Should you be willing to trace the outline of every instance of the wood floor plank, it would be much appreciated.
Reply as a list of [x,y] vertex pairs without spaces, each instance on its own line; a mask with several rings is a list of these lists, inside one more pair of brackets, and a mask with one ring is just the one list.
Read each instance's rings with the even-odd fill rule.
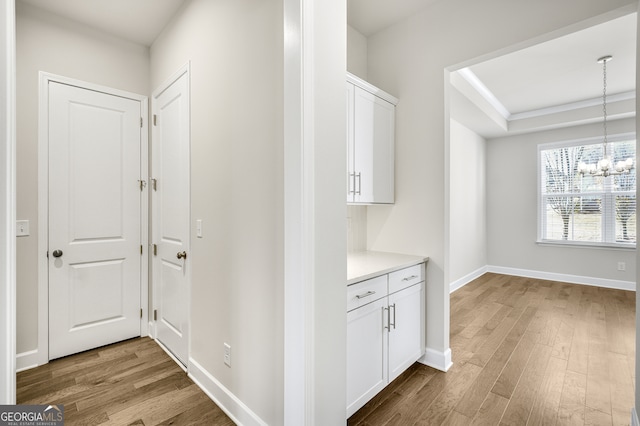
[[535,343],[533,337],[523,337],[517,346],[503,370],[491,390],[492,393],[499,395],[509,400],[530,358]]
[[552,425],[556,424],[564,379],[564,374],[567,368],[567,360],[552,356],[549,361],[540,387],[534,404],[529,417],[528,423],[534,425]]
[[625,356],[611,351],[607,353],[609,366],[615,366],[609,369],[609,375],[612,411],[612,419],[614,424],[626,424],[629,420],[629,414],[628,407],[633,406],[635,396],[632,377],[627,367]]
[[568,360],[570,354],[570,350],[574,334],[574,329],[572,325],[567,322],[566,320],[561,321],[559,329],[553,344],[552,356],[566,360]]
[[[450,343],[454,365],[448,373],[435,373],[433,380],[420,382],[418,386],[410,384],[416,374],[402,385],[413,392],[402,398],[395,396],[392,403],[378,409],[386,414],[378,419],[375,406],[359,424],[363,426],[434,424],[468,424],[491,425],[503,424],[542,425],[629,424],[629,413],[633,405],[633,391],[635,384],[635,292],[492,274],[486,275],[451,294],[451,330]],[[458,375],[465,363],[480,368],[474,380],[461,380]],[[534,313],[531,319],[522,320],[526,311]],[[456,391],[462,397],[454,404]],[[613,352],[607,350],[609,343],[615,348]]]
[[455,406],[463,396],[463,391],[468,383],[474,380],[480,372],[481,368],[471,363],[464,363],[461,367],[447,382],[445,389],[438,395],[426,410],[422,410],[421,415],[416,425],[438,425],[443,424]]
[[585,420],[586,392],[587,380],[586,375],[566,370],[564,379],[558,415],[558,419],[557,424],[562,425],[584,425]]
[[92,425],[113,424],[117,425],[188,424],[211,424],[232,425],[231,420],[196,386],[167,354],[150,338],[137,338],[57,360],[31,370],[17,373],[18,403],[61,404],[65,405],[65,425]]
[[606,298],[604,301],[606,328],[606,335],[608,351],[624,354],[626,353],[626,348],[624,334],[620,321],[618,306],[616,300],[611,298]]
[[509,402],[510,400],[494,393],[490,392],[485,399],[471,424],[474,426],[493,426],[499,424]]
[[205,425],[228,426],[233,426],[234,422],[218,407],[210,400],[206,400],[194,406],[192,410],[184,411],[160,423],[159,426],[168,426],[172,425],[176,426]]
[[602,411],[597,410],[587,407],[585,413],[585,426],[612,426],[612,418],[610,414],[601,412]]
[[448,426],[467,426],[471,424],[471,419],[455,411],[451,411],[449,415],[441,425]]
[[[377,421],[375,412],[370,415],[366,424],[372,425],[376,424],[383,425],[412,425],[417,421],[423,410],[426,410],[440,393],[445,389],[447,380],[446,375],[450,373],[437,373],[428,383],[414,394],[413,398],[409,399],[405,399],[396,404],[395,408],[389,419],[380,419],[380,422]],[[456,367],[454,366],[450,371]]]
[[207,396],[194,384],[184,389],[162,393],[162,394],[146,400],[140,404],[130,407],[120,411],[108,412],[109,420],[105,425],[112,425],[117,426],[130,423],[132,419],[141,420],[143,425],[155,425],[167,420],[175,415],[174,413],[182,411],[186,408],[191,408],[206,400]]
[[609,373],[609,365],[607,353],[607,337],[605,319],[605,310],[603,305],[592,301],[592,306],[589,324],[589,347],[587,381],[586,407],[611,415],[611,407]]
[[515,389],[500,423],[502,425],[522,425],[527,423],[534,402],[541,384],[544,372],[547,368],[548,363],[552,352],[552,348],[545,345],[536,344],[532,351],[530,359]]
[[573,337],[569,351],[569,356],[567,365],[567,369],[582,374],[587,374],[588,360],[588,324],[584,321],[577,321]]
[[481,347],[476,351],[474,351],[474,355],[469,362],[473,363],[480,367],[484,367],[492,357],[523,314],[525,310],[513,310],[493,331],[484,341]]

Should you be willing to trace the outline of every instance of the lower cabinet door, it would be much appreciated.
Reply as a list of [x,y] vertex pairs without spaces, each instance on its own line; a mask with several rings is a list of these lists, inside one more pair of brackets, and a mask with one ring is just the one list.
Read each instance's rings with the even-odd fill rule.
[[389,342],[389,382],[397,377],[423,355],[425,346],[422,332],[424,324],[423,308],[424,298],[424,284],[423,282],[389,295],[390,323]]
[[351,311],[347,313],[347,415],[348,418],[388,384],[387,374],[387,355],[388,333],[385,327],[387,323],[387,297]]

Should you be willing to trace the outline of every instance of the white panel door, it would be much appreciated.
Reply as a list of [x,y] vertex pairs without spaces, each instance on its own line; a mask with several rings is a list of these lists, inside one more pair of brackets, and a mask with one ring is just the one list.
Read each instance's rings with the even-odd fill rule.
[[141,136],[140,121],[142,104],[138,101],[50,81],[48,111],[49,125],[49,358],[53,359],[140,335],[141,259],[141,192],[138,184],[140,177]]
[[189,264],[190,193],[189,166],[190,162],[189,135],[189,92],[188,73],[184,72],[166,88],[162,88],[153,95],[153,106],[154,122],[152,138],[152,217],[153,243],[157,246],[153,258],[154,305],[156,322],[156,338],[185,365],[188,359],[189,315]]

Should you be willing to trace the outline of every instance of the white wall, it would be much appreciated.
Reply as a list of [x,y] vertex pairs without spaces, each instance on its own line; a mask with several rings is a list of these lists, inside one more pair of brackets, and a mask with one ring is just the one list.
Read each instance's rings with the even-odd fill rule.
[[[191,350],[190,356],[267,424],[282,424],[283,409],[283,192],[282,97],[283,29],[281,1],[220,1],[198,0],[187,3],[151,47],[151,86],[155,89],[185,63],[191,62],[191,221],[203,220],[203,238],[196,238],[192,228]],[[225,342],[231,345],[232,368],[223,364],[223,346]]]
[[425,10],[368,38],[368,80],[373,84],[382,87],[400,99],[396,115],[396,206],[368,211],[368,243],[373,249],[424,254],[431,258],[427,267],[427,347],[444,353],[449,347],[449,275],[445,268],[447,225],[448,195],[445,191],[445,180],[448,175],[446,160],[449,156],[449,134],[448,103],[445,86],[450,83],[445,69],[458,67],[559,35],[570,25],[575,30],[605,19],[601,16],[622,7],[626,10],[611,13],[609,18],[637,10],[637,0],[569,0],[561,2],[506,2],[499,0],[452,0],[433,4]]
[[[346,215],[343,190],[345,117],[340,109],[344,104],[345,34],[327,23],[346,20],[335,3],[324,2],[313,11],[315,50],[306,52],[314,69],[312,81],[296,75],[285,82],[283,64],[283,2],[279,0],[218,1],[196,0],[187,3],[151,47],[151,85],[155,88],[189,60],[191,65],[191,220],[203,220],[204,238],[196,238],[192,228],[191,358],[252,413],[266,424],[284,424],[286,409],[292,419],[301,414],[319,424],[337,424],[345,420],[345,369]],[[304,125],[286,148],[288,154],[301,156],[284,162],[283,124],[296,118],[283,116],[284,94],[295,92],[298,78],[306,89],[300,106],[309,110],[301,118],[316,131],[309,133]],[[306,232],[300,254],[303,282],[289,282],[295,297],[299,287],[302,300],[285,299],[285,269],[291,260],[284,257],[285,243],[300,242],[298,235],[285,235],[285,229]],[[293,320],[301,326],[302,352],[285,362],[285,312],[301,315]],[[288,407],[284,397],[284,372],[300,366],[301,382],[293,378],[289,383],[302,383],[300,400],[309,407]],[[302,210],[311,216],[297,217],[285,227],[285,209],[293,199],[301,202]],[[226,341],[232,348],[232,368],[223,364],[223,345]],[[243,416],[238,407],[227,406],[234,416]],[[302,187],[284,181],[285,174],[294,178]],[[295,40],[287,38],[287,49],[294,49]],[[285,301],[305,306],[291,306],[285,311]]]
[[[489,239],[488,244],[488,264],[494,266],[622,281],[635,282],[636,269],[635,250],[621,250],[597,248],[563,247],[536,244],[538,219],[538,144],[601,136],[602,132],[601,123],[489,140],[487,144],[487,183],[488,191],[487,210]],[[608,122],[608,134],[635,133],[635,118]],[[620,260],[626,262],[626,271],[617,271],[617,264]]]
[[351,26],[347,26],[347,71],[365,80],[367,79],[367,41],[366,37]]
[[449,267],[450,281],[454,282],[482,268],[487,265],[486,186],[485,164],[486,160],[486,143],[484,139],[455,120],[451,120],[450,131],[450,202]]
[[16,316],[15,211],[15,23],[14,0],[4,1],[0,10],[0,43],[3,47],[0,59],[0,98],[2,102],[0,117],[0,132],[2,136],[0,144],[0,213],[0,353],[0,405],[16,404],[16,380],[15,376],[16,364],[15,354],[16,344],[15,334]]
[[148,79],[149,67],[148,48],[118,39],[95,30],[33,7],[23,2],[17,2],[16,32],[17,80],[17,218],[30,220],[30,236],[17,238],[17,352],[22,353],[38,350],[38,257],[46,253],[37,251],[38,231],[38,83],[38,72],[43,71],[86,81],[148,96]]

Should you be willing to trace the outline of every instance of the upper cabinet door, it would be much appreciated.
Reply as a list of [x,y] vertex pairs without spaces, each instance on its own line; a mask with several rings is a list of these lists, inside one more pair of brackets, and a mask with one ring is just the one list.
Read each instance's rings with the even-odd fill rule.
[[347,203],[351,203],[354,202],[355,192],[355,185],[354,154],[354,98],[355,88],[353,84],[347,81],[346,85],[347,105],[346,103],[347,111],[347,175],[346,173],[347,182],[346,186],[347,190]]
[[394,161],[395,105],[398,100],[387,93],[351,74],[347,73],[347,158],[348,162],[346,175],[347,181],[347,202],[353,204],[394,204]]
[[395,107],[390,103],[358,87],[355,87],[354,100],[354,152],[355,190],[354,203],[394,203],[394,135]]

